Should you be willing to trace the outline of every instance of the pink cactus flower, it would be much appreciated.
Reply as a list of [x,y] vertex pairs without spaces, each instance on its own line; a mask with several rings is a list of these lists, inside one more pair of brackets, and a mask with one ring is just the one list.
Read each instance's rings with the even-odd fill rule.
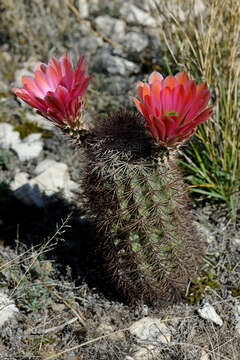
[[14,88],[13,91],[17,96],[33,107],[37,109],[40,114],[60,127],[71,126],[75,127],[81,115],[82,105],[82,98],[91,79],[91,77],[86,77],[87,66],[84,55],[78,61],[75,71],[68,55],[64,54],[59,60],[53,57],[49,60],[48,65],[41,63],[37,64],[34,74],[34,77],[28,76],[22,76],[23,89]]
[[212,114],[212,107],[206,108],[210,98],[210,94],[207,83],[196,84],[195,80],[189,80],[188,75],[184,72],[179,73],[174,76],[172,75],[165,78],[159,73],[155,71],[150,75],[148,83],[140,82],[137,83],[140,100],[133,98],[138,109],[146,119],[146,126],[150,131],[152,136],[159,143],[166,146],[172,146],[180,143],[191,136],[196,130],[198,125],[207,120]]

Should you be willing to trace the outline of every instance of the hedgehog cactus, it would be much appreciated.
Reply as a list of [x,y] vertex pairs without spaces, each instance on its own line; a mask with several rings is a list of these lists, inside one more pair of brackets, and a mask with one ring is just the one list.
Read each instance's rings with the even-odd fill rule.
[[[150,304],[176,300],[186,291],[189,281],[196,276],[201,262],[202,245],[193,224],[188,208],[187,190],[177,163],[177,152],[179,144],[196,131],[196,126],[207,119],[213,113],[211,108],[205,109],[209,99],[209,91],[206,84],[196,85],[195,81],[189,80],[186,74],[182,73],[163,79],[159,73],[154,72],[150,77],[148,84],[138,83],[139,95],[142,101],[134,99],[141,114],[134,111],[119,111],[103,119],[97,121],[93,128],[87,131],[78,112],[78,119],[72,119],[73,110],[71,106],[71,91],[76,95],[73,102],[80,110],[83,91],[77,91],[77,79],[81,79],[80,88],[91,79],[86,77],[86,63],[81,63],[82,76],[80,78],[77,70],[74,74],[69,58],[65,56],[64,60],[50,62],[48,66],[41,67],[45,83],[53,84],[51,77],[54,73],[55,87],[61,86],[61,91],[66,97],[61,96],[61,117],[57,116],[56,124],[66,132],[79,139],[79,145],[85,148],[87,165],[85,169],[85,190],[89,200],[89,214],[97,229],[97,254],[103,258],[106,279],[123,295],[131,302],[141,300]],[[59,100],[58,91],[50,88],[51,96],[46,92],[41,100],[45,104],[44,111],[39,108],[44,116],[54,122],[53,94]],[[21,91],[14,88],[15,93],[26,101],[29,95],[31,105],[38,103],[33,90],[39,84],[33,79],[34,86]],[[47,71],[53,64],[61,71],[58,82],[54,72]],[[72,81],[67,81],[69,73]],[[64,112],[68,115],[64,119]]]

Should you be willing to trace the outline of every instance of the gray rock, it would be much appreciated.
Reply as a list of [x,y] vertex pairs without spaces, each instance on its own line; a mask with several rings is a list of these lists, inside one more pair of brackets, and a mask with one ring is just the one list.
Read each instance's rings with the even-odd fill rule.
[[111,338],[113,340],[121,340],[125,338],[124,333],[120,331],[118,332],[116,332],[114,328],[110,325],[105,323],[101,323],[96,329],[98,333],[102,335],[106,335],[109,334],[109,338]]
[[145,11],[154,10],[155,10],[156,12],[157,8],[155,1],[157,0],[134,0],[134,4],[138,7]]
[[143,34],[145,33],[134,32],[130,32],[125,36],[124,40],[124,44],[128,49],[133,51],[140,52],[146,48],[148,46],[149,42],[147,35]]
[[81,16],[81,17],[86,18],[89,16],[89,5],[87,0],[79,0],[78,3],[78,9]]
[[159,360],[159,348],[153,345],[147,345],[143,348],[139,347],[137,351],[134,354],[134,360]]
[[9,90],[9,86],[5,83],[7,82],[5,82],[0,79],[0,92],[4,92],[3,93],[8,91]]
[[28,70],[24,68],[25,69],[20,69],[15,72],[15,79],[14,83],[15,87],[22,88],[22,77],[25,76],[33,76],[33,72]]
[[235,306],[234,310],[235,320],[236,318],[236,323],[235,327],[237,335],[240,336],[240,303],[237,303]]
[[82,37],[83,36],[88,36],[89,34],[89,25],[91,28],[91,22],[87,20],[85,20],[84,23],[82,22],[79,23],[78,29],[78,33],[74,34],[75,41],[79,42]]
[[129,330],[131,334],[136,336],[139,343],[143,344],[158,345],[161,343],[167,344],[169,343],[171,339],[171,335],[170,331],[164,323],[159,319],[155,318],[145,317],[131,325],[130,330]]
[[127,78],[125,78],[119,75],[114,75],[116,76],[110,76],[108,77],[109,81],[108,91],[115,95],[126,94],[127,91],[129,91],[130,85],[129,79]]
[[[186,8],[184,8],[183,4],[175,2],[168,2],[168,10],[174,15],[182,22],[186,21],[187,17],[187,13]],[[207,14],[206,7],[203,2],[202,0],[194,0],[194,3],[192,8],[193,12],[193,16],[197,17],[204,14],[204,13]]]
[[97,31],[113,40],[118,41],[124,38],[125,34],[125,22],[122,20],[113,18],[107,15],[101,15],[103,16],[98,16],[95,20],[95,24]]
[[99,11],[100,3],[99,5],[100,0],[88,0],[89,10],[91,12],[97,12]]
[[12,125],[7,123],[0,123],[0,147],[2,147],[4,149],[9,149],[20,142],[20,137],[19,132],[15,131]]
[[240,235],[237,235],[232,238],[232,243],[236,246],[234,247],[240,248]]
[[208,320],[220,326],[224,325],[223,324],[223,322],[219,315],[216,312],[213,306],[208,303],[206,303],[202,308],[198,309],[198,313],[203,319]]
[[173,2],[168,2],[167,6],[170,13],[177,17],[181,22],[183,22],[185,21],[187,16],[187,12],[185,11],[184,10],[181,5],[182,5],[181,3]]
[[201,0],[195,0],[194,3],[193,9],[195,17],[196,16],[198,16],[203,15],[209,12],[206,11],[207,9],[203,1]]
[[204,240],[206,240],[209,244],[213,242],[215,240],[215,236],[214,235],[208,227],[202,224],[197,222],[196,220],[194,223],[197,229],[202,236]]
[[32,56],[30,57],[29,57],[27,61],[26,61],[22,64],[22,68],[17,70],[15,73],[14,84],[14,86],[22,88],[22,76],[31,76],[35,75],[33,73],[39,60]]
[[115,23],[113,27],[112,39],[116,41],[119,41],[124,38],[125,34],[125,29],[126,25],[124,21],[120,19],[115,19]]
[[94,60],[95,64],[95,67],[102,68],[108,72],[109,73],[115,75],[119,74],[123,76],[127,76],[131,74],[135,74],[139,72],[140,70],[140,66],[130,61],[118,56],[114,56],[104,49],[104,50],[100,52],[96,55]]
[[102,41],[101,37],[98,37],[95,35],[89,35],[80,39],[80,44],[82,51],[94,52],[100,47],[103,45],[103,39]]
[[23,202],[28,205],[34,205],[38,207],[44,207],[49,200],[43,195],[50,196],[61,191],[64,197],[68,199],[72,199],[73,195],[72,191],[76,190],[79,185],[70,180],[67,165],[63,163],[52,162],[48,162],[49,167],[45,161],[45,164],[39,164],[37,172],[41,174],[29,180],[26,173],[18,173],[15,177],[14,181],[11,183],[11,187],[16,197]]
[[13,144],[11,147],[16,153],[21,161],[29,160],[38,157],[42,150],[43,146],[43,144],[40,133],[35,133],[28,135],[23,141]]
[[148,11],[145,11],[140,9],[134,5],[129,2],[125,2],[123,6],[121,7],[120,12],[120,13],[125,20],[126,18],[127,23],[132,24],[137,24],[137,25],[154,27],[158,26],[156,20],[152,17]]
[[15,304],[14,303],[1,289],[0,292],[0,327],[2,327],[7,321],[11,320],[16,317],[16,316],[19,311]]
[[25,116],[26,120],[30,122],[37,123],[38,126],[44,129],[48,130],[52,130],[54,128],[54,124],[48,120],[46,119],[42,116],[36,113],[26,112]]

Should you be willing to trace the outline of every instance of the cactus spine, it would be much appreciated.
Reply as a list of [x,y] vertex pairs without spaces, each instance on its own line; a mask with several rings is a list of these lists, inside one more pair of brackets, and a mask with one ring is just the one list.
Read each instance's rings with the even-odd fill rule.
[[110,282],[130,301],[142,300],[147,303],[160,303],[168,301],[176,301],[186,289],[190,279],[196,275],[201,257],[201,245],[193,226],[188,210],[186,188],[177,165],[177,153],[154,145],[152,138],[147,134],[141,118],[137,113],[121,111],[99,123],[85,142],[86,156],[88,162],[85,182],[86,190],[89,200],[89,210],[96,223],[98,231],[98,250],[104,258],[106,274]]

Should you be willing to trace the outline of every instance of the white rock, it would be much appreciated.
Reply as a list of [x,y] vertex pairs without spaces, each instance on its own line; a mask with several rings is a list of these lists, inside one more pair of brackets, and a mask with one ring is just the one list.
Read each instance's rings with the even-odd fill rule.
[[210,360],[208,353],[205,353],[207,352],[203,349],[201,353],[201,356],[200,360]]
[[0,147],[5,148],[3,149],[8,149],[17,144],[20,142],[20,137],[19,132],[13,130],[13,126],[11,124],[5,123],[0,123]]
[[79,0],[78,2],[78,6],[79,12],[81,16],[81,17],[85,18],[89,16],[89,8],[88,1],[86,0]]
[[9,300],[11,299],[1,290],[0,291],[0,327],[9,320],[11,320],[16,317],[16,315],[19,311],[15,304],[14,304],[13,300]]
[[51,159],[46,159],[42,161],[37,165],[37,166],[34,171],[35,174],[38,175],[39,175],[46,170],[50,168],[55,166],[56,163],[57,162]]
[[15,191],[16,190],[28,182],[29,176],[30,175],[24,172],[18,172],[15,176],[14,180],[12,181],[10,187],[11,185],[11,190]]
[[145,49],[148,45],[149,41],[148,40],[148,36],[143,33],[134,32],[130,32],[125,36],[124,41],[124,45],[130,50],[140,52]]
[[145,344],[158,344],[162,343],[167,344],[169,343],[171,339],[171,335],[170,331],[164,323],[159,319],[155,318],[145,317],[131,325],[130,330],[129,328],[130,333],[136,336],[140,343]]
[[149,310],[148,306],[144,304],[143,306],[142,313],[143,316],[147,316],[149,314]]
[[29,182],[31,186],[38,185],[40,189],[40,190],[44,192],[45,194],[49,196],[59,191],[64,190],[71,190],[73,189],[73,185],[71,181],[70,182],[70,178],[67,165],[63,163],[59,163],[55,162],[55,164],[50,167]]
[[23,161],[32,159],[38,157],[38,156],[42,150],[43,146],[43,143],[41,139],[41,134],[39,133],[33,133],[24,138],[23,141],[16,143],[10,147],[17,153],[17,154],[20,160]]
[[154,27],[158,26],[156,20],[152,17],[148,11],[145,11],[140,9],[134,5],[126,1],[122,7],[121,6],[120,13],[127,22],[131,24],[137,24],[137,25]]
[[224,325],[223,324],[223,322],[219,315],[216,312],[213,306],[208,303],[206,303],[202,308],[198,309],[198,312],[201,317],[206,320],[212,321],[214,323],[220,326]]
[[101,15],[103,16],[98,16],[95,20],[95,24],[97,31],[106,36],[112,38],[110,39],[115,40],[117,41],[123,39],[125,35],[125,22],[122,20],[113,18],[107,15]]
[[[23,183],[24,179],[23,173],[16,175],[14,181],[11,186],[14,191],[14,195],[20,200],[29,205],[34,205],[38,207],[44,207],[45,203],[50,200],[43,195],[50,196],[57,192],[61,191],[66,198],[71,199],[73,195],[72,192],[78,188],[78,184],[77,184],[70,180],[68,169],[66,164],[62,163],[53,162],[50,168],[46,164],[46,163],[41,166],[47,168],[43,171],[37,176]],[[17,182],[20,184],[19,187],[15,187]],[[38,169],[38,173],[41,169],[40,165],[40,170]],[[21,178],[23,181],[20,182]]]

